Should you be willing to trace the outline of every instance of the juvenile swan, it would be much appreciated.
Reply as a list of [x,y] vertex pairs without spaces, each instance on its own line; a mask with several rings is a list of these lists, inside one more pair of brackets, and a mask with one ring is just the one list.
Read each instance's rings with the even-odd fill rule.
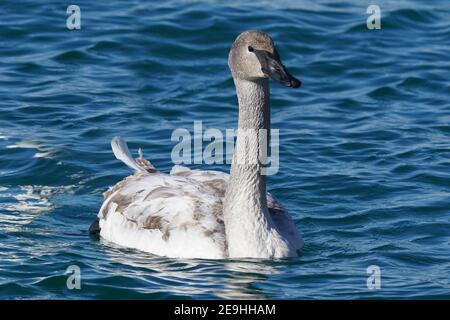
[[115,156],[136,172],[104,193],[105,200],[99,211],[98,218],[90,228],[91,233],[99,232],[101,237],[123,246],[134,248],[159,255],[171,257],[218,259],[227,258],[280,258],[296,255],[303,243],[299,233],[286,210],[266,190],[265,175],[261,173],[262,165],[257,160],[261,142],[258,138],[259,129],[270,129],[269,86],[268,77],[289,87],[298,88],[302,83],[289,74],[281,62],[272,40],[268,35],[260,31],[250,30],[239,35],[230,49],[228,61],[236,88],[239,105],[239,116],[236,145],[230,175],[217,171],[192,170],[175,165],[169,174],[157,171],[150,162],[144,159],[141,150],[139,158],[133,159],[124,140],[115,136],[111,143]]

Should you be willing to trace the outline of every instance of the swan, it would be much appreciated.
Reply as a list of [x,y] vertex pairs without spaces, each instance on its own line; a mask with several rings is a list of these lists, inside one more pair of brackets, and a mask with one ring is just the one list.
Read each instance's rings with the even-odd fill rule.
[[100,237],[119,245],[173,258],[193,258],[216,259],[239,258],[260,258],[265,259],[295,256],[303,245],[303,241],[289,214],[283,207],[266,189],[266,179],[259,161],[252,161],[257,156],[261,141],[257,139],[246,140],[249,131],[257,135],[260,129],[270,129],[269,78],[293,88],[300,88],[301,82],[292,76],[282,64],[271,37],[262,31],[250,30],[242,33],[237,37],[230,50],[228,61],[238,95],[239,113],[237,136],[230,174],[218,171],[191,169],[176,164],[168,174],[158,171],[144,156],[139,148],[139,158],[133,159],[125,141],[119,137],[114,137],[111,142],[114,155],[136,172],[121,181],[104,193],[104,201],[94,222],[90,228],[90,233],[99,233]]

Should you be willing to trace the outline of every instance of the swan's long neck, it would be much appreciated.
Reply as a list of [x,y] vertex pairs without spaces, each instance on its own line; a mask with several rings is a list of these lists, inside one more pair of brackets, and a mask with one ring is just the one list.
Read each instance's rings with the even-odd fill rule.
[[[234,78],[239,104],[239,119],[236,144],[231,169],[230,179],[224,201],[224,219],[229,257],[268,257],[272,255],[270,245],[268,243],[273,224],[268,212],[266,194],[266,178],[261,173],[262,166],[258,160],[261,148],[266,148],[269,134],[270,121],[269,94],[269,86],[267,78],[254,81],[241,80]],[[266,134],[266,139],[262,136]]]

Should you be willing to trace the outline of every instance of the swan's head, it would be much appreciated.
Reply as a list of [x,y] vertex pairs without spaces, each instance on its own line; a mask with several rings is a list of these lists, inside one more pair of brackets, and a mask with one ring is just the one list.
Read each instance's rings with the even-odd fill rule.
[[255,80],[261,78],[270,78],[281,83],[286,86],[296,88],[300,87],[301,82],[294,77],[289,73],[281,62],[280,58],[275,48],[272,38],[264,32],[256,30],[249,30],[240,34],[234,42],[229,54],[228,63],[234,78],[249,80]]

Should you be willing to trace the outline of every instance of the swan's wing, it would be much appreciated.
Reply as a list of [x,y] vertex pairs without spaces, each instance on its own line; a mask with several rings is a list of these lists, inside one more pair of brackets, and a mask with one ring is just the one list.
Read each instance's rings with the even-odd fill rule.
[[137,173],[120,182],[105,194],[105,200],[99,213],[101,236],[106,239],[125,246],[132,247],[160,255],[176,257],[212,257],[223,258],[226,253],[224,228],[222,214],[222,204],[220,196],[213,190],[205,188],[199,183],[193,179],[159,173]]
[[299,249],[303,246],[303,242],[297,228],[294,223],[290,215],[284,207],[269,193],[267,193],[267,201],[269,212],[278,230],[281,234],[285,238],[298,249]]

